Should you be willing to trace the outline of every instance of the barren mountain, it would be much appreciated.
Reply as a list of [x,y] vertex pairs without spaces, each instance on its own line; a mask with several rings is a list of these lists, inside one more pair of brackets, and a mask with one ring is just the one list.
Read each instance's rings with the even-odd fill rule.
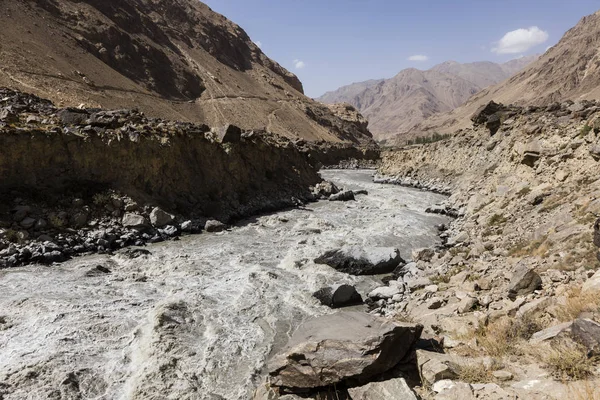
[[327,93],[317,100],[327,103],[346,102],[356,107],[369,121],[370,129],[378,140],[385,140],[406,132],[425,119],[435,114],[447,112],[461,105],[473,95],[486,87],[502,81],[508,78],[538,57],[534,55],[499,64],[490,62],[478,62],[462,64],[454,61],[444,62],[427,71],[412,69],[405,69],[391,79],[370,80],[345,86],[335,91]]
[[30,92],[50,99],[60,106],[117,107],[130,108],[137,107],[151,116],[218,126],[233,123],[245,129],[265,130],[290,137],[300,137],[310,140],[372,142],[368,131],[363,131],[333,115],[329,109],[303,95],[302,85],[297,77],[266,56],[241,28],[199,1],[191,0],[14,0],[0,0],[3,11],[0,16],[0,85]]
[[566,100],[596,99],[600,97],[600,33],[600,11],[585,17],[573,28],[568,31],[559,42],[523,71],[499,85],[488,88],[470,99],[467,103],[449,113],[435,116],[425,121],[415,128],[416,132],[438,131],[443,132],[452,132],[458,129],[470,127],[470,116],[482,105],[492,100],[506,104],[513,103],[519,105],[545,105]]

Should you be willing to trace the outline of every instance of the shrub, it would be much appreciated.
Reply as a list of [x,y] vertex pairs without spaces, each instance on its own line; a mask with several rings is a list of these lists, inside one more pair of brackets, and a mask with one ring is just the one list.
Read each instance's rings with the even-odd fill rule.
[[436,131],[433,135],[426,137],[427,136],[417,137],[413,140],[409,140],[407,141],[407,145],[421,144],[427,144],[445,140],[451,137],[451,135],[449,134],[440,134]]
[[491,226],[496,226],[501,225],[507,222],[507,219],[503,216],[499,214],[493,214],[488,221],[488,225]]

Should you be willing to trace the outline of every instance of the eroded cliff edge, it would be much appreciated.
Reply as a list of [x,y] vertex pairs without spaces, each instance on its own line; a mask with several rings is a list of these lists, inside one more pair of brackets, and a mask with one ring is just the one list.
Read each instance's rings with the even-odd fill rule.
[[[0,258],[9,266],[28,261],[60,261],[68,255],[87,251],[106,250],[176,236],[181,230],[198,231],[206,228],[206,220],[214,219],[210,229],[222,229],[221,224],[260,212],[300,205],[317,198],[310,189],[322,180],[318,173],[318,162],[311,158],[308,146],[267,132],[245,131],[232,125],[214,128],[198,124],[167,121],[150,118],[135,110],[57,109],[47,100],[7,89],[0,89],[0,194],[2,198],[0,217],[2,232]],[[23,246],[32,241],[50,245],[23,250]],[[41,257],[57,251],[53,256]]]

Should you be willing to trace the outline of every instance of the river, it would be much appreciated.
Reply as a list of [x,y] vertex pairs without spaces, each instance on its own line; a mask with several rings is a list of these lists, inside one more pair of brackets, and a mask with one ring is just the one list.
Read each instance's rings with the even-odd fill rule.
[[[352,277],[322,265],[316,265],[311,261],[325,251],[347,244],[399,247],[403,258],[410,258],[410,249],[434,245],[438,240],[434,225],[447,221],[445,217],[423,213],[427,207],[444,199],[440,195],[397,186],[372,183],[372,171],[328,170],[321,172],[324,178],[351,189],[366,189],[369,195],[358,195],[355,202],[317,202],[300,209],[292,209],[244,220],[227,232],[189,236],[145,247],[151,253],[132,259],[123,254],[84,256],[53,267],[31,266],[0,271],[0,396],[3,400],[42,399],[248,399],[259,382],[270,353],[282,346],[298,324],[308,317],[333,312],[313,299],[312,293],[328,283],[354,283],[363,295],[381,283],[373,277]],[[110,270],[99,271],[97,265]]]

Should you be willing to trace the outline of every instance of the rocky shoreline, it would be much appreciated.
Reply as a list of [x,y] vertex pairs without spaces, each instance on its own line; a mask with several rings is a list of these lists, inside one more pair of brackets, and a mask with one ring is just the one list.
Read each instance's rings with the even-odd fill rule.
[[320,161],[314,158],[318,145],[289,140],[266,132],[244,131],[232,125],[212,129],[205,125],[167,121],[148,117],[136,110],[108,110],[77,108],[58,109],[50,102],[35,96],[7,89],[0,89],[0,169],[2,173],[0,219],[0,268],[37,263],[48,264],[64,261],[76,255],[109,252],[133,245],[137,246],[177,238],[182,234],[219,231],[232,222],[251,215],[298,206],[329,196],[323,186],[315,189],[321,181],[317,171],[321,161],[336,162],[346,156],[377,158],[377,149],[361,150],[343,146],[327,146],[326,157]]
[[[600,187],[594,174],[598,142],[600,107],[594,102],[567,103],[523,108],[492,103],[484,107],[473,117],[474,127],[443,142],[385,152],[375,182],[393,184],[444,193],[449,199],[427,211],[455,217],[454,221],[441,234],[444,244],[436,248],[415,249],[409,262],[403,261],[382,280],[384,284],[370,291],[365,298],[370,314],[421,327],[420,339],[411,345],[412,361],[404,360],[402,370],[375,379],[372,383],[356,382],[351,376],[335,395],[354,397],[356,393],[369,393],[367,399],[385,399],[385,393],[401,393],[408,398],[437,399],[554,399],[571,398],[592,399],[598,396],[598,349],[600,345],[600,278],[596,246],[600,246],[600,224],[596,220]],[[275,376],[273,392],[277,392],[279,370],[272,370]],[[305,354],[307,361],[316,355]]]

